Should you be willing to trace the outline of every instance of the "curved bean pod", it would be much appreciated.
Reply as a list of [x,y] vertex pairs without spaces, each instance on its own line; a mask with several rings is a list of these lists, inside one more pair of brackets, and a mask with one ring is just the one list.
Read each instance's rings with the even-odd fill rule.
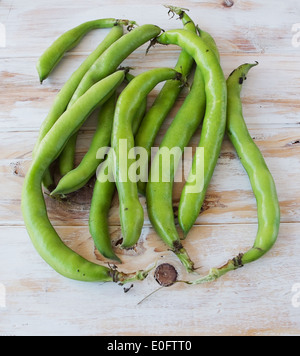
[[70,106],[93,85],[108,75],[112,74],[131,53],[144,44],[157,36],[161,32],[160,28],[154,25],[146,25],[148,24],[137,27],[130,32],[123,36],[110,46],[109,50],[104,52],[85,75],[72,98],[69,105]]
[[66,141],[80,126],[88,116],[92,110],[99,105],[106,101],[115,91],[124,79],[124,72],[119,71],[113,74],[94,86],[69,110],[65,112],[45,137],[40,146],[38,153],[35,157],[29,170],[25,178],[22,195],[22,211],[26,227],[32,242],[41,257],[55,270],[62,275],[68,278],[81,281],[122,281],[145,278],[146,272],[139,272],[129,276],[117,271],[88,261],[73,251],[63,243],[48,218],[45,202],[42,190],[42,179],[45,171],[48,167],[56,158],[64,146]]
[[50,195],[65,195],[71,193],[80,189],[95,175],[97,168],[103,160],[96,157],[98,149],[102,147],[106,147],[110,145],[116,101],[116,93],[101,107],[99,115],[97,127],[90,146],[89,149],[78,166],[63,177],[59,182],[55,190]]
[[53,43],[40,57],[36,65],[40,80],[41,83],[47,78],[60,61],[65,54],[67,52],[74,48],[88,32],[95,29],[106,28],[110,28],[118,25],[122,26],[123,25],[128,26],[129,24],[134,25],[135,23],[128,20],[119,20],[112,18],[105,19],[99,19],[92,21],[86,22],[66,32],[53,42]]
[[[146,24],[136,28],[119,39],[106,51],[102,55],[93,65],[83,78],[69,103],[70,108],[76,100],[90,88],[94,84],[106,76],[114,72],[128,56],[138,48],[155,37],[161,32],[160,28],[154,25],[150,25]],[[60,158],[60,170],[63,175],[68,173],[73,167],[76,139],[76,135],[70,139],[70,140],[66,146]]]
[[[149,158],[151,154],[151,149],[153,146],[158,133],[163,123],[173,107],[182,89],[182,84],[173,80],[171,80],[166,82],[153,104],[146,114],[136,137],[136,146],[146,148]],[[194,63],[193,59],[187,52],[183,50],[180,55],[174,69],[182,74],[183,78],[186,78],[190,73]],[[185,30],[196,32],[195,24],[192,21],[182,9],[166,6],[173,12],[177,13],[182,20]],[[147,175],[149,162],[145,161],[141,167],[141,171],[143,172],[144,178],[138,182],[138,189],[140,194],[146,195],[146,189],[148,174]]]
[[219,268],[212,268],[207,276],[192,282],[188,282],[188,284],[199,284],[213,281],[230,271],[235,270],[242,267],[246,264],[256,261],[271,249],[277,240],[280,224],[280,208],[275,184],[272,176],[260,151],[250,135],[243,116],[243,109],[240,96],[243,83],[250,69],[259,63],[254,64],[245,64],[236,69],[230,76],[227,81],[228,93],[228,105],[227,134],[233,144],[250,180],[257,203],[258,215],[258,232],[253,247],[246,252],[241,254],[230,260],[223,266]]
[[203,30],[198,26],[196,26],[199,37],[203,40],[215,55],[217,58],[220,63],[220,54],[216,43],[213,37],[207,32]]
[[[156,155],[152,163],[146,192],[148,213],[151,222],[156,231],[161,238],[179,258],[189,273],[194,270],[193,263],[188,256],[181,243],[179,235],[176,228],[173,210],[173,188],[174,176],[181,157],[176,150],[174,159],[168,160],[169,168],[163,166],[160,152]],[[171,154],[174,148],[179,148],[182,154],[184,149],[187,146],[196,130],[199,126],[204,116],[206,104],[205,89],[201,70],[197,68],[191,90],[166,133],[160,146],[160,150],[167,148]],[[152,177],[159,177],[159,179],[152,180]]]
[[[202,72],[205,84],[206,99],[207,101],[205,114],[199,147],[204,147],[204,187],[200,193],[194,192],[198,187],[191,175],[183,188],[179,209],[179,223],[186,236],[199,215],[204,198],[211,179],[220,153],[226,125],[227,91],[226,82],[222,68],[217,57],[204,41],[196,35],[188,31],[180,30],[171,30],[158,37],[157,42],[164,44],[176,44],[185,49],[195,60]],[[196,172],[196,167],[200,167],[202,163],[197,154],[193,161],[192,171]]]
[[[97,173],[97,179],[94,187],[89,219],[89,227],[91,235],[98,250],[105,258],[113,260],[120,263],[122,262],[118,256],[115,253],[112,246],[109,230],[108,219],[109,213],[114,195],[116,191],[116,185],[114,179],[113,169],[114,163],[114,158],[112,155],[113,151],[111,150],[105,163],[102,167],[100,166]],[[139,108],[133,123],[133,134],[135,135],[145,114],[147,107],[147,98],[145,98],[140,108]],[[105,172],[107,168],[109,172]]]
[[[123,35],[123,26],[115,26],[101,43],[88,57],[81,65],[72,75],[64,85],[60,91],[57,95],[53,104],[47,116],[41,126],[39,134],[33,152],[33,157],[34,157],[42,140],[62,114],[64,113],[72,97],[78,86],[85,74],[100,55],[113,43]],[[47,169],[43,180],[44,186],[51,191],[51,187],[54,183],[51,175],[49,169]]]
[[[137,183],[129,173],[129,167],[135,163],[136,159],[130,159],[129,153],[135,146],[135,142],[132,127],[132,123],[136,112],[142,101],[157,84],[163,81],[181,78],[181,75],[173,69],[165,68],[159,68],[144,72],[131,81],[121,94],[118,100],[116,108],[112,137],[112,147],[116,156],[115,176],[120,202],[120,215],[122,228],[123,238],[122,248],[130,248],[136,244],[140,236],[144,221],[144,211],[139,199],[138,194]],[[122,148],[122,143],[127,146]]]
[[115,253],[112,247],[108,221],[110,208],[111,208],[112,201],[116,191],[116,186],[114,181],[113,168],[113,151],[110,150],[104,165],[101,167],[97,173],[97,177],[93,191],[89,217],[89,230],[94,242],[96,249],[106,258],[121,263],[120,258]]
[[56,97],[54,102],[46,118],[42,124],[37,141],[35,147],[34,152],[36,151],[40,143],[58,119],[65,111],[73,95],[82,79],[86,73],[91,67],[94,62],[113,44],[116,40],[123,36],[123,26],[114,26],[104,40],[100,44],[88,57],[81,65],[72,75],[65,84],[60,91]]

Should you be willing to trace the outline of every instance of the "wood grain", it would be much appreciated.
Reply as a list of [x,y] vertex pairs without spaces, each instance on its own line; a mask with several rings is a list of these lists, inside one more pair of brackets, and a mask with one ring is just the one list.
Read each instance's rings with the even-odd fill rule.
[[[245,118],[251,134],[263,154],[276,182],[281,210],[281,228],[277,244],[264,258],[242,269],[228,274],[213,284],[191,287],[181,283],[162,289],[141,303],[142,299],[159,287],[152,272],[144,282],[138,283],[126,294],[121,287],[114,284],[85,284],[65,279],[52,270],[34,250],[25,228],[20,209],[22,184],[31,161],[31,154],[39,129],[56,95],[67,79],[104,37],[109,30],[93,31],[75,49],[68,53],[47,81],[40,86],[35,66],[38,57],[61,33],[83,22],[96,18],[112,17],[135,19],[139,24],[154,23],[166,30],[182,26],[176,19],[169,20],[166,10],[158,0],[147,1],[140,12],[138,0],[110,0],[63,1],[3,0],[0,7],[0,23],[5,24],[7,35],[7,48],[0,48],[1,80],[0,111],[0,252],[0,285],[6,287],[5,306],[0,305],[0,335],[264,335],[300,335],[300,309],[293,305],[293,285],[299,282],[300,179],[300,74],[299,70],[300,48],[292,45],[292,25],[299,22],[300,3],[296,0],[282,2],[234,0],[231,7],[226,6],[224,1],[172,1],[173,5],[188,7],[195,22],[214,36],[220,50],[222,67],[226,76],[240,64],[258,60],[259,64],[249,75],[242,94]],[[202,275],[212,267],[221,265],[238,253],[245,251],[253,244],[257,228],[256,202],[247,176],[229,140],[225,137],[218,163],[201,213],[184,244]],[[81,255],[99,264],[107,263],[96,250],[88,230],[89,210],[93,184],[93,179],[87,186],[60,202],[45,196],[50,219],[65,243]],[[152,228],[147,215],[145,198],[141,198],[145,211],[145,224],[141,238],[136,248],[130,251],[121,251],[118,242],[121,237],[118,199],[116,195],[109,218],[112,243],[124,262],[118,267],[125,271],[147,268],[155,263],[169,262],[176,267],[180,279],[194,278],[185,273],[178,261],[162,242]],[[123,64],[134,66],[134,74],[160,66],[174,66],[181,50],[175,46],[155,46],[145,57],[146,44],[133,53]],[[76,160],[77,165],[87,150],[95,129],[97,112],[84,125],[79,136]],[[155,145],[159,144],[188,93],[184,90],[158,135]],[[175,216],[183,183],[176,183],[174,190],[174,208]],[[201,133],[200,128],[189,143],[193,147],[197,146]],[[149,108],[160,90],[159,86],[149,96]]]

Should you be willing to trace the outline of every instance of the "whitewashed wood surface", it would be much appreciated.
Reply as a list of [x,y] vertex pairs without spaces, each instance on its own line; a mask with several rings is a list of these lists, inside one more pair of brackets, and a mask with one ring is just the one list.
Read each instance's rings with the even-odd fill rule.
[[[226,76],[241,63],[257,60],[261,64],[250,73],[243,90],[244,114],[252,136],[262,151],[277,184],[282,215],[279,239],[273,250],[260,260],[237,271],[228,274],[214,283],[193,287],[181,284],[162,289],[139,304],[144,297],[159,287],[152,274],[143,282],[137,283],[127,294],[116,284],[87,284],[65,279],[52,270],[35,251],[25,229],[20,209],[21,190],[39,128],[59,90],[71,74],[106,34],[107,30],[93,31],[67,56],[44,84],[40,86],[35,66],[38,56],[63,32],[85,21],[97,18],[111,17],[135,19],[139,24],[154,23],[165,29],[181,28],[181,23],[175,19],[170,20],[162,1],[150,0],[141,4],[141,0],[66,0],[62,1],[4,0],[0,2],[0,23],[6,28],[6,48],[0,48],[0,172],[1,176],[0,213],[0,335],[236,335],[300,335],[300,329],[300,135],[300,47],[297,43],[300,19],[300,4],[298,0],[275,1],[269,0],[233,0],[234,5],[228,8],[223,0],[203,1],[173,1],[172,5],[189,8],[191,17],[203,28],[213,35],[220,49],[222,66]],[[209,189],[203,211],[184,244],[202,274],[206,274],[211,267],[220,265],[238,253],[246,250],[253,244],[257,227],[256,205],[249,181],[229,141],[225,138],[219,161]],[[61,203],[47,199],[50,218],[62,238],[70,247],[87,258],[98,263],[106,263],[95,250],[88,229],[89,207],[92,189],[88,186]],[[146,215],[144,228],[140,243],[134,251],[122,253],[124,272],[151,266],[155,261],[172,263],[177,269],[181,278],[187,278],[179,262],[167,249],[153,230]],[[145,46],[132,54],[125,62],[135,67],[134,74],[159,66],[175,66],[180,49],[174,46],[157,46],[145,57]],[[87,150],[95,126],[93,116],[85,125],[79,137],[77,162]],[[120,238],[120,224],[116,197],[110,215],[112,240]],[[184,99],[184,91],[158,136],[157,145]],[[174,206],[178,205],[182,185],[177,184],[174,191]],[[150,96],[149,106],[159,90],[158,86]],[[191,142],[195,147],[199,139],[199,131]]]

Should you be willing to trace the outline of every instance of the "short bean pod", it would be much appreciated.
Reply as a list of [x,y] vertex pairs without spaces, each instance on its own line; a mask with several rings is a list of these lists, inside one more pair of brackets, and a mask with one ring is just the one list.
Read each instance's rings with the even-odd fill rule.
[[112,18],[105,19],[99,19],[92,21],[86,22],[66,32],[62,35],[42,54],[37,63],[37,69],[41,83],[47,78],[57,65],[65,54],[67,52],[74,48],[88,32],[95,29],[106,28],[110,28],[116,26],[124,26],[134,25],[135,23],[128,20],[119,20]]

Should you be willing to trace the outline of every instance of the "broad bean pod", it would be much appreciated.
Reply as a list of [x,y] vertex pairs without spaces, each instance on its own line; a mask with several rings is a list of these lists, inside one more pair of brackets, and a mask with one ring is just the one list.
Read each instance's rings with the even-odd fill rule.
[[[166,167],[162,165],[161,156],[163,152],[159,152],[156,156],[152,164],[146,191],[148,212],[151,221],[157,233],[178,257],[189,272],[193,272],[193,264],[181,243],[179,235],[176,228],[173,210],[173,203],[172,199],[174,175],[176,171],[176,166],[181,158],[177,149],[180,149],[181,154],[190,141],[191,137],[199,126],[203,119],[206,107],[206,98],[204,81],[201,69],[197,66],[191,91],[188,95],[167,132],[160,146],[160,150],[168,149],[170,154],[174,154],[174,160],[168,161]],[[219,53],[214,40],[208,33],[203,31],[198,28],[199,35],[206,44],[211,48],[219,60]],[[185,13],[184,17],[187,22],[189,18]],[[154,182],[152,176],[156,178]]]
[[[194,58],[202,73],[205,84],[206,102],[206,109],[199,147],[204,147],[204,177],[203,188],[200,194],[192,191],[199,189],[192,177],[187,181],[183,190],[179,207],[179,223],[186,236],[199,214],[204,198],[215,168],[220,152],[225,132],[226,120],[227,98],[227,89],[224,74],[218,59],[212,50],[202,39],[192,32],[183,30],[171,30],[164,33],[157,38],[158,42],[164,44],[174,44],[178,45],[184,49]],[[199,167],[202,163],[197,154],[193,161],[192,172],[196,171],[195,167]]]
[[[33,152],[33,158],[38,150],[38,149],[41,142],[46,135],[55,123],[59,118],[65,111],[73,95],[82,79],[86,73],[91,67],[92,65],[108,47],[123,35],[123,26],[114,26],[105,38],[99,45],[88,57],[80,66],[71,76],[64,85],[56,97],[47,116],[43,122],[41,126],[37,140]],[[54,183],[51,173],[47,168],[43,181],[45,187],[50,190]]]
[[[135,148],[135,143],[132,125],[137,109],[146,96],[150,93],[158,83],[171,79],[176,80],[181,79],[182,75],[173,69],[167,68],[158,68],[142,73],[132,80],[121,94],[118,100],[115,113],[112,137],[112,147],[116,156],[115,178],[120,200],[120,215],[123,238],[122,248],[129,248],[133,246],[138,242],[144,222],[144,210],[139,200],[136,176],[136,171],[132,173],[135,177],[130,176],[130,169],[136,162],[136,158],[131,158],[129,154],[131,150]],[[121,146],[123,142],[126,147]]]
[[[71,107],[76,100],[83,94],[94,84],[103,78],[115,71],[128,56],[138,48],[158,35],[162,31],[158,26],[147,24],[135,28],[115,42],[108,50],[104,52],[85,75],[79,85],[72,98],[71,99],[68,107]],[[60,160],[60,170],[63,176],[73,169],[76,140],[76,135],[69,140],[69,141],[61,155]]]
[[[189,273],[194,270],[193,263],[182,245],[180,239],[175,223],[173,208],[173,190],[174,176],[177,170],[183,151],[190,141],[191,138],[199,126],[204,116],[206,101],[204,83],[201,70],[197,68],[191,90],[166,133],[161,143],[159,152],[155,157],[152,163],[146,190],[147,205],[148,213],[151,222],[156,231],[161,238],[179,258]],[[166,158],[162,160],[161,157],[165,151],[166,148],[170,154],[170,160]]]
[[42,189],[42,179],[45,171],[61,152],[67,140],[80,126],[88,116],[98,105],[102,104],[114,93],[116,89],[123,81],[125,75],[123,71],[118,71],[94,86],[69,110],[64,113],[41,142],[38,153],[35,157],[25,178],[22,194],[22,211],[26,227],[34,246],[42,258],[55,270],[60,274],[68,278],[81,281],[101,281],[105,282],[114,281],[124,282],[139,279],[144,279],[148,272],[140,272],[132,275],[126,275],[114,269],[105,267],[94,263],[87,260],[66,246],[61,239],[52,225],[48,217]]
[[79,165],[64,176],[62,177],[54,191],[52,191],[51,195],[65,195],[77,191],[87,184],[90,179],[95,175],[97,168],[104,159],[97,159],[97,151],[102,147],[110,146],[113,123],[116,101],[116,92],[100,109],[97,127],[88,151],[84,156]]
[[270,171],[260,150],[253,140],[248,130],[243,114],[243,108],[241,100],[241,90],[244,82],[250,69],[259,63],[251,64],[246,63],[237,68],[229,77],[227,81],[228,93],[228,103],[227,124],[226,131],[248,176],[257,202],[258,216],[258,229],[256,238],[253,247],[246,252],[242,253],[231,259],[223,266],[218,268],[212,268],[207,276],[201,278],[194,281],[188,282],[188,284],[199,284],[214,281],[228,272],[242,267],[246,264],[253,262],[259,259],[271,249],[277,240],[280,226],[280,209],[276,187],[274,180]]
[[[113,198],[116,191],[116,186],[113,173],[114,161],[113,151],[110,150],[107,158],[103,165],[100,165],[97,171],[97,178],[94,187],[89,218],[89,229],[97,250],[106,258],[121,263],[121,259],[114,252],[110,237],[108,219]],[[147,96],[143,101],[136,114],[136,116],[133,122],[133,134],[136,135],[147,109]],[[133,79],[131,76],[130,81]]]
[[[142,123],[135,140],[138,147],[144,147],[147,151],[149,158],[151,154],[151,149],[153,146],[158,133],[161,127],[174,105],[183,87],[182,83],[173,80],[169,80],[164,85],[154,102],[152,106],[148,111]],[[182,50],[179,57],[176,65],[174,69],[182,74],[183,78],[187,78],[191,71],[194,63],[193,59],[186,51]],[[171,6],[167,6],[171,12],[178,14],[183,24],[185,29],[196,33],[196,26],[183,9]],[[138,183],[139,194],[146,195],[146,188],[148,175],[149,161],[144,161],[141,167],[141,170],[143,178]]]
[[76,47],[83,37],[89,32],[95,29],[106,28],[110,28],[116,26],[130,26],[136,23],[128,20],[119,20],[112,18],[107,18],[105,19],[99,19],[91,21],[86,22],[66,32],[53,42],[53,44],[45,50],[45,51],[40,57],[36,65],[40,80],[41,83],[47,78],[61,60],[65,53]]

